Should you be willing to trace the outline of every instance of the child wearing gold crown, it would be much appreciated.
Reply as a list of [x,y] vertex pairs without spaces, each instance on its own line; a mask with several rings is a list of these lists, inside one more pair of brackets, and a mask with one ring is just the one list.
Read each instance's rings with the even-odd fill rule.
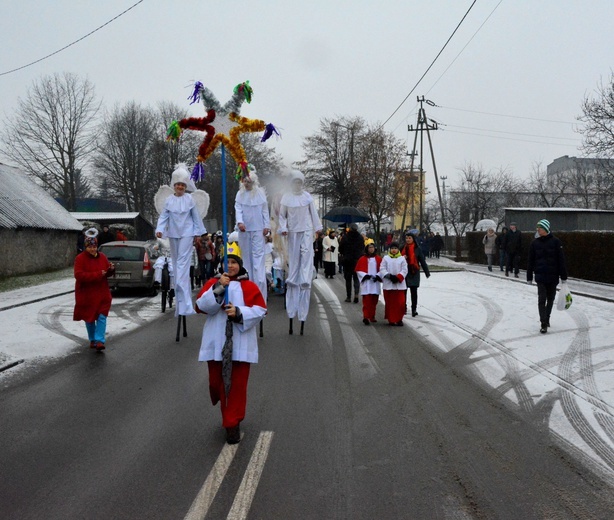
[[[240,423],[245,417],[247,386],[251,364],[258,362],[257,326],[266,314],[266,304],[258,286],[250,280],[244,267],[239,246],[235,243],[230,243],[227,247],[227,270],[218,277],[210,279],[205,285],[198,296],[196,303],[197,312],[209,315],[203,329],[199,360],[208,362],[210,398],[214,406],[220,401],[223,426],[226,430],[226,440],[230,445],[240,442]],[[228,295],[227,301],[225,297],[226,291]]]

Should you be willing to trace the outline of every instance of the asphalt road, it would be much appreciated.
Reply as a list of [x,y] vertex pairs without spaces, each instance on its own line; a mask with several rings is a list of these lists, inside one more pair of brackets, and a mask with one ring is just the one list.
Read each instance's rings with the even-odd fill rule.
[[379,323],[366,327],[361,322],[360,304],[345,304],[342,280],[316,280],[304,336],[290,335],[281,297],[271,297],[259,364],[252,369],[243,441],[234,449],[226,448],[219,412],[208,399],[206,365],[196,362],[204,317],[188,318],[189,337],[175,344],[175,321],[168,312],[158,320],[111,342],[103,355],[87,349],[10,383],[0,394],[0,519],[180,519],[189,518],[312,519],[608,519],[614,510],[613,490],[555,446],[547,431],[527,422],[492,397],[466,363],[455,365],[454,358],[443,359],[409,327],[388,327],[383,320],[383,307],[378,308]]

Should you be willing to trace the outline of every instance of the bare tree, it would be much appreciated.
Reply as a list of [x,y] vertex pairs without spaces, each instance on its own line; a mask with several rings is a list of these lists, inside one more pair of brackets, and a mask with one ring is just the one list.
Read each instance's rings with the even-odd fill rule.
[[360,181],[357,169],[361,148],[364,143],[365,123],[363,119],[357,117],[353,118],[321,119],[319,132],[305,138],[302,145],[305,155],[305,159],[296,164],[307,174],[307,183],[312,192],[327,197],[332,205],[343,206],[357,206],[360,201]]
[[378,126],[367,130],[364,136],[357,171],[360,181],[360,202],[359,206],[366,210],[370,217],[378,242],[380,234],[382,221],[394,213],[397,198],[396,181],[405,156],[404,143],[396,138],[390,133],[384,131]]
[[95,146],[94,122],[101,104],[95,100],[94,84],[71,73],[65,72],[42,77],[34,82],[26,97],[19,100],[15,114],[4,122],[0,139],[2,153],[29,174],[37,178],[43,187],[53,195],[62,199],[67,209],[75,211],[77,198],[83,194],[79,192],[79,187],[87,185],[83,182],[79,183],[79,176],[86,166]]
[[98,171],[105,180],[106,188],[116,200],[122,201],[126,206],[127,210],[141,212],[151,218],[153,214],[153,197],[159,186],[152,171],[152,147],[157,134],[156,115],[151,109],[142,107],[133,101],[122,106],[116,105],[112,111],[106,115],[101,130],[95,165]]
[[583,101],[581,106],[583,114],[577,119],[583,124],[578,130],[583,136],[583,142],[582,149],[586,154],[608,159],[614,157],[614,72],[611,72],[609,80],[605,85],[602,79],[595,92],[593,97],[586,97]]
[[532,205],[548,207],[554,207],[559,206],[560,202],[564,201],[568,187],[567,176],[558,174],[548,177],[546,172],[543,168],[541,162],[533,162],[532,169],[529,179],[529,190],[535,194],[536,200],[533,202],[527,200],[527,204]]

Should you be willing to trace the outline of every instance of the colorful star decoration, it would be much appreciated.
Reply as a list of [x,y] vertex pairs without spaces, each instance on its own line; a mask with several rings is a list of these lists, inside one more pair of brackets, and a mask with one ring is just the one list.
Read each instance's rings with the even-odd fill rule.
[[200,118],[186,118],[179,121],[173,121],[168,130],[167,140],[177,140],[184,129],[203,131],[206,135],[198,151],[197,162],[192,173],[192,179],[201,180],[204,174],[203,164],[219,144],[223,144],[238,165],[238,179],[249,175],[247,158],[239,137],[241,133],[265,131],[261,141],[266,141],[274,133],[279,137],[279,133],[272,123],[266,124],[261,120],[245,118],[239,115],[240,109],[244,101],[251,102],[253,91],[247,81],[236,86],[230,100],[222,107],[213,93],[200,82],[195,83],[193,94],[188,99],[192,99],[191,104],[202,100],[206,110],[206,117]]

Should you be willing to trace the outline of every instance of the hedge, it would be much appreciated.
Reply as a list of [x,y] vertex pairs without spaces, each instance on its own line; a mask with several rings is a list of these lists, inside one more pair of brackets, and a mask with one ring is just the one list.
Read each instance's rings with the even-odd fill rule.
[[[569,277],[605,283],[614,284],[614,232],[602,231],[560,231],[553,234],[560,239],[563,245]],[[467,236],[468,261],[473,263],[488,264],[484,251],[482,240],[485,234],[484,232],[469,232]],[[522,232],[522,251],[520,261],[520,268],[526,270],[528,253],[530,244],[535,237],[535,232]],[[498,269],[499,261],[498,255],[494,263]]]

